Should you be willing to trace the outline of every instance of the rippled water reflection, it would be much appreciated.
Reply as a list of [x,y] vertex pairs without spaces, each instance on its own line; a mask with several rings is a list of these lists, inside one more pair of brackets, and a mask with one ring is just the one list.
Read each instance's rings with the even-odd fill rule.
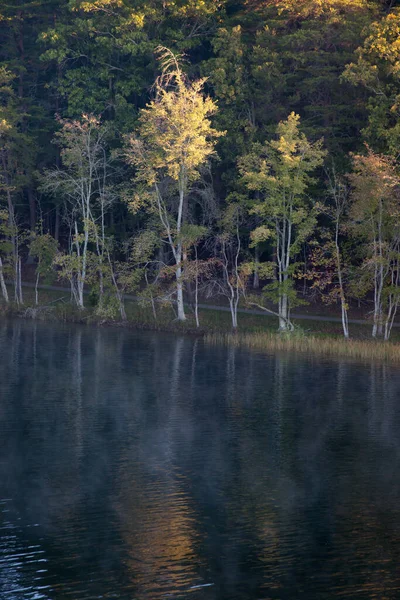
[[163,335],[18,322],[0,322],[0,598],[6,600],[87,600],[91,599],[148,600],[187,598],[206,600],[259,600],[398,599],[400,595],[400,377],[397,368],[379,365],[361,365],[280,355],[267,357],[231,349],[204,346],[200,340]]

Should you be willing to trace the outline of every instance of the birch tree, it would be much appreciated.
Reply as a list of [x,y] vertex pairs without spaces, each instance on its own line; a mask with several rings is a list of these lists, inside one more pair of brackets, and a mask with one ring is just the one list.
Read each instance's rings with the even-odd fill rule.
[[183,230],[188,218],[190,194],[193,183],[200,177],[200,169],[215,153],[214,147],[217,139],[221,134],[212,127],[210,117],[218,110],[215,102],[204,94],[205,79],[190,81],[181,68],[178,58],[167,48],[158,48],[163,71],[154,84],[155,97],[140,113],[138,133],[128,137],[126,141],[126,160],[136,168],[137,193],[132,204],[136,211],[137,201],[147,197],[158,215],[162,225],[164,242],[170,247],[175,267],[177,310],[177,318],[181,321],[186,319],[183,294],[184,274]]
[[8,214],[6,210],[0,210],[0,287],[4,301],[9,304],[9,297],[8,292],[5,281],[4,274],[4,269],[3,256],[8,256],[12,250],[12,246],[10,240],[9,225],[9,221]]
[[14,281],[14,299],[17,304],[23,304],[21,274],[21,259],[20,252],[22,244],[26,241],[26,236],[19,222],[15,210],[16,201],[20,198],[27,179],[26,173],[32,165],[32,152],[31,141],[27,135],[22,132],[21,124],[23,117],[22,111],[12,87],[15,76],[4,67],[0,67],[0,197],[4,196],[7,204],[8,226],[9,239],[11,243],[11,252],[9,260],[12,264],[12,274]]
[[327,171],[328,181],[328,190],[333,205],[328,210],[334,224],[334,241],[336,269],[341,308],[341,315],[344,338],[349,339],[348,307],[348,303],[346,299],[344,278],[343,271],[343,261],[339,241],[340,229],[347,210],[349,205],[349,186],[337,174],[334,166],[331,171]]
[[254,199],[251,211],[260,217],[261,225],[255,228],[251,235],[253,243],[259,243],[269,240],[275,245],[275,255],[273,259],[275,267],[275,281],[263,289],[267,297],[278,304],[279,326],[280,331],[291,330],[290,310],[296,299],[293,281],[294,260],[302,245],[310,236],[316,225],[316,203],[311,201],[307,193],[307,189],[313,181],[311,174],[322,163],[326,153],[323,149],[321,140],[314,143],[309,142],[304,134],[300,133],[300,117],[292,112],[286,121],[279,123],[277,130],[277,139],[262,144],[254,144],[250,153],[239,161],[239,168],[243,181],[250,192],[254,193]]
[[38,289],[41,276],[47,284],[52,280],[54,273],[53,265],[54,259],[57,253],[58,247],[57,241],[48,233],[39,233],[33,235],[30,244],[30,255],[37,259],[35,286],[35,301],[36,307],[39,303]]
[[105,215],[111,201],[107,185],[110,168],[110,161],[107,155],[107,127],[101,124],[98,118],[91,115],[83,115],[81,119],[71,120],[60,120],[61,129],[56,136],[56,143],[61,147],[61,168],[45,171],[42,189],[55,195],[61,195],[68,203],[69,208],[67,218],[70,231],[70,256],[61,258],[59,262],[69,273],[73,295],[79,308],[84,309],[84,288],[88,274],[90,245],[94,246],[98,261],[98,272],[101,298],[103,290],[103,267],[105,252]]
[[363,155],[354,155],[353,160],[353,172],[349,177],[353,187],[351,214],[354,229],[361,235],[366,242],[363,265],[363,269],[370,274],[371,286],[373,290],[373,318],[372,337],[384,336],[388,340],[399,301],[398,289],[400,250],[400,178],[397,173],[397,166],[395,161],[389,157],[376,153],[367,146],[367,153]]

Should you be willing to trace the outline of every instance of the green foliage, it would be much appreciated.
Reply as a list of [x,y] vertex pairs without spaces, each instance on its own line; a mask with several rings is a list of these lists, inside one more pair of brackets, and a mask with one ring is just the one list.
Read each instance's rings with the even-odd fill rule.
[[150,188],[161,181],[167,176],[176,182],[181,182],[185,187],[192,181],[199,177],[199,168],[214,155],[215,139],[222,135],[211,126],[210,116],[216,112],[216,104],[211,98],[203,94],[205,79],[200,79],[192,82],[188,80],[174,56],[168,50],[160,49],[161,60],[171,60],[156,83],[156,97],[141,112],[139,120],[139,136],[134,135],[127,138],[127,158],[137,169],[137,180]]
[[29,247],[30,255],[37,259],[36,273],[47,282],[51,281],[54,275],[53,266],[54,260],[58,251],[58,245],[55,239],[48,233],[44,234],[33,234]]
[[369,122],[365,130],[367,138],[379,152],[388,150],[397,157],[400,137],[400,49],[398,41],[400,34],[400,14],[397,10],[372,23],[369,28],[364,42],[357,51],[357,60],[348,64],[344,73],[344,78],[354,85],[363,87],[371,94],[368,105],[369,113]]
[[[400,11],[391,3],[375,0],[247,0],[237,4],[220,0],[37,0],[0,6],[0,207],[8,210],[0,217],[0,251],[5,269],[12,274],[17,263],[28,256],[27,231],[44,230],[49,233],[31,236],[30,255],[36,258],[38,277],[50,280],[53,268],[82,292],[84,283],[95,292],[95,311],[107,318],[121,308],[121,293],[142,294],[146,303],[162,297],[172,300],[172,278],[189,292],[193,282],[200,286],[220,276],[223,263],[229,271],[227,281],[250,286],[252,275],[267,284],[262,301],[297,303],[300,271],[313,275],[305,280],[304,289],[334,303],[339,296],[335,238],[339,242],[347,289],[351,296],[371,300],[374,288],[371,273],[384,262],[387,271],[382,289],[382,303],[397,305],[398,215],[397,197],[398,153],[400,138]],[[325,155],[321,138],[341,178],[350,171],[352,209],[341,231],[335,231],[334,212],[322,209],[319,199],[326,197],[326,177],[321,168]],[[374,254],[372,229],[382,205],[382,256]],[[372,148],[362,155],[364,138]]]
[[311,202],[306,193],[308,188],[314,181],[311,175],[322,162],[326,152],[322,147],[322,141],[311,143],[299,129],[299,116],[292,113],[286,121],[279,124],[277,130],[277,139],[261,145],[257,143],[253,146],[252,152],[239,160],[239,170],[243,181],[250,193],[255,193],[251,211],[261,218],[262,224],[251,233],[252,243],[256,244],[271,239],[278,243],[282,228],[289,224],[291,238],[288,249],[291,255],[298,253],[304,241],[308,239],[315,227],[319,207],[316,202]]

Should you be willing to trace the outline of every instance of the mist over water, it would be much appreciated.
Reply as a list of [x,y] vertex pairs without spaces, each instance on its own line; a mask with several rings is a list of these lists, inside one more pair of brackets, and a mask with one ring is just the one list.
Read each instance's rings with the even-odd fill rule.
[[195,600],[262,600],[399,599],[400,593],[400,373],[396,367],[284,355],[262,355],[236,349],[205,346],[201,340],[158,334],[2,320],[0,326],[0,600],[90,600],[94,599],[145,600],[188,598]]

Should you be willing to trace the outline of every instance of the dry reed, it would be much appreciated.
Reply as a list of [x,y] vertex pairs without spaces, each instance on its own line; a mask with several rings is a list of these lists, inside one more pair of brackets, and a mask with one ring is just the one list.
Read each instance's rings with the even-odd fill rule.
[[321,338],[316,336],[298,335],[282,335],[266,332],[259,333],[215,334],[209,334],[204,337],[207,344],[223,344],[262,351],[280,351],[340,357],[346,357],[359,360],[378,360],[396,362],[400,362],[400,344],[388,342],[381,342],[357,340],[349,340],[334,338]]

